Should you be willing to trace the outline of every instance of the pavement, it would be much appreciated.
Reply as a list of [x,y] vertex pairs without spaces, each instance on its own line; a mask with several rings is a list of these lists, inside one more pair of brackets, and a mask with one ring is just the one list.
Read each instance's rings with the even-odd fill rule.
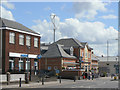
[[97,78],[93,80],[76,80],[74,83],[74,80],[64,79],[61,80],[61,83],[59,83],[59,79],[56,81],[46,82],[45,81],[43,86],[42,83],[42,82],[37,83],[39,82],[31,82],[28,84],[24,84],[23,82],[21,87],[19,87],[19,83],[12,84],[8,85],[4,84],[3,83],[2,88],[118,88],[118,81],[116,80],[111,80],[111,78],[109,77],[99,77],[101,78]]

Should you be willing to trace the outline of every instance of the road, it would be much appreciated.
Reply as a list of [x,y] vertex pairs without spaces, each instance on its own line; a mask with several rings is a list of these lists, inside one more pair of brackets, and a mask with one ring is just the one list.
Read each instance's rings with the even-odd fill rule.
[[[76,82],[73,81],[75,80],[72,80],[62,79],[62,83],[60,85],[59,80],[57,81],[49,82],[45,82],[43,86],[40,81],[40,83],[34,83],[26,84],[22,84],[22,88],[118,88],[118,81],[111,81],[111,78],[109,77],[101,77],[103,78],[99,78],[92,80],[76,80]],[[12,85],[4,86],[4,85],[1,87],[6,88],[17,88],[20,86],[18,85]]]

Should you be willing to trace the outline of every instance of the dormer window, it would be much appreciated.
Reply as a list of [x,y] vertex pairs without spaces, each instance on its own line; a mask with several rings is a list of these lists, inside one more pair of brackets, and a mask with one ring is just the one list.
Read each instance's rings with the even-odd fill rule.
[[73,47],[71,47],[70,50],[70,55],[73,56]]

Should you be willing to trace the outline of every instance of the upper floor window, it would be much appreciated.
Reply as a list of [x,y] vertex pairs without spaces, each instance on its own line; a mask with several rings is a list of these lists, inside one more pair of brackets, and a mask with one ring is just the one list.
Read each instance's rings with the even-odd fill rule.
[[90,52],[88,58],[92,57],[91,56]]
[[85,58],[87,58],[87,51],[85,54]]
[[34,38],[34,47],[38,47],[38,38]]
[[15,33],[14,32],[10,32],[9,35],[9,43],[10,43],[14,44],[15,42]]
[[84,57],[84,52],[82,52],[82,57]]
[[24,45],[24,35],[19,35],[19,43],[20,45]]
[[26,36],[26,45],[29,46],[30,46],[30,40],[31,42],[30,38],[31,40],[30,36]]

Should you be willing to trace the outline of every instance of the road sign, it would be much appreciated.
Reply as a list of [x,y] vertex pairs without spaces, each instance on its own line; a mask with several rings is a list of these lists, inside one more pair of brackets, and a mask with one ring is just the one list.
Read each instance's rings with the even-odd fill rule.
[[56,70],[56,73],[59,73],[59,70]]
[[38,56],[37,54],[37,59],[41,59],[42,56],[39,54]]
[[25,58],[29,56],[26,54],[22,54],[21,57],[25,57]]

